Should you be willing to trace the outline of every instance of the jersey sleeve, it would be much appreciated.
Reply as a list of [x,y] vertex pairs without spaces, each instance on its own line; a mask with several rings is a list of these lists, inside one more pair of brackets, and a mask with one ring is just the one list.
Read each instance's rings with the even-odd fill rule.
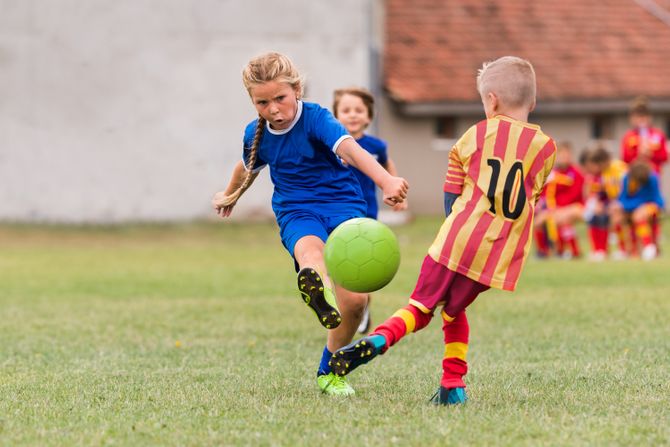
[[540,173],[536,176],[535,181],[536,181],[535,194],[533,198],[533,202],[535,205],[539,201],[542,191],[550,176],[553,168],[556,156],[556,146],[554,141],[550,139],[551,154],[545,159],[544,166]]
[[659,147],[654,150],[652,154],[652,160],[655,164],[659,165],[665,163],[668,159],[668,154],[666,146],[666,136],[659,130]]
[[322,107],[318,107],[308,118],[307,128],[310,137],[315,139],[321,142],[335,152],[340,143],[345,139],[352,138],[341,123],[334,117],[330,111]]
[[380,140],[380,147],[378,157],[378,161],[382,166],[386,166],[388,162],[388,153],[387,146],[386,142]]
[[466,174],[464,170],[463,165],[459,152],[458,145],[454,145],[449,154],[449,161],[443,191],[446,193],[450,193],[460,195],[462,192]]
[[[249,158],[251,154],[251,148],[252,146],[256,128],[257,120],[256,120],[247,126],[243,139],[243,147],[242,160],[247,171],[249,170]],[[257,151],[256,160],[253,167],[251,167],[251,172],[257,173],[261,170],[266,166],[266,162],[261,158]]]

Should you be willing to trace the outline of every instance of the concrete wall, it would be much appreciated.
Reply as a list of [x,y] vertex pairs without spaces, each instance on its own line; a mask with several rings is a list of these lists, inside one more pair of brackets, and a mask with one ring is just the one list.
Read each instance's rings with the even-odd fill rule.
[[[409,211],[416,214],[442,214],[442,188],[448,161],[448,151],[456,140],[435,140],[434,118],[412,118],[399,115],[394,109],[391,102],[386,98],[378,119],[380,136],[389,142],[389,151],[395,162],[401,175],[408,179],[410,184]],[[567,140],[572,142],[577,154],[584,148],[594,144],[591,134],[591,115],[573,115],[569,116],[532,116],[535,123],[539,124],[544,132],[553,137],[556,141]],[[613,139],[603,141],[614,157],[618,158],[620,139],[628,128],[628,121],[625,115],[613,117]],[[483,115],[458,118],[456,124],[456,131],[459,136],[471,125],[484,118]],[[665,197],[670,199],[670,167],[665,166],[662,181]],[[658,121],[654,124],[662,129],[662,122]]]
[[[240,158],[242,127],[256,116],[241,82],[240,71],[250,57],[270,49],[287,53],[307,76],[307,99],[330,105],[332,89],[350,84],[368,85],[370,60],[368,55],[370,0],[347,0],[328,2],[304,0],[265,1],[259,0],[115,0],[0,0],[0,221],[112,222],[134,220],[182,220],[212,215],[209,202],[213,193],[226,186],[232,166]],[[271,184],[265,172],[234,211],[237,216],[270,215]]]

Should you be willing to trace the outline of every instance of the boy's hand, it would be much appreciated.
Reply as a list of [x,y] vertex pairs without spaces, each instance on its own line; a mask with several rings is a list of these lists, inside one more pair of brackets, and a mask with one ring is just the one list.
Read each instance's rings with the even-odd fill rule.
[[400,177],[389,176],[385,182],[382,189],[384,203],[392,207],[402,203],[407,196],[407,191],[409,187],[408,183],[404,178]]
[[394,212],[398,212],[407,210],[408,206],[408,201],[405,199],[404,201],[400,203],[396,203],[392,208],[392,209]]
[[224,205],[227,197],[223,190],[215,194],[212,200],[212,204],[214,209],[219,216],[223,218],[230,216],[235,203],[228,205]]

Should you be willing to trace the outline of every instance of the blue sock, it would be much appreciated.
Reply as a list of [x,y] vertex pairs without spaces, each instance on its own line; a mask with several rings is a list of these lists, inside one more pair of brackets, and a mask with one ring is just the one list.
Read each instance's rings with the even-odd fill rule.
[[331,373],[331,368],[328,364],[332,356],[332,354],[325,345],[323,352],[319,367],[317,372],[317,376],[324,375]]

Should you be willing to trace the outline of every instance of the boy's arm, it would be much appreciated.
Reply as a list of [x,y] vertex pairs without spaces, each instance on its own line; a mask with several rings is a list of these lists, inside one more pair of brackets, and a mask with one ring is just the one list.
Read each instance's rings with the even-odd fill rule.
[[353,138],[346,138],[340,142],[336,150],[336,154],[348,164],[355,167],[369,177],[382,189],[384,202],[389,206],[393,206],[404,201],[407,195],[408,186],[407,182],[404,178],[393,176],[388,172],[375,160],[373,156],[358,145]]
[[461,195],[466,175],[464,170],[462,161],[458,150],[458,146],[454,145],[449,154],[449,162],[443,190],[444,190],[444,201],[445,217],[448,217],[451,213],[453,204],[457,198]]
[[252,176],[244,189],[240,191],[238,197],[242,195],[251,185],[258,175],[259,172],[247,171],[243,161],[241,159],[235,166],[233,170],[229,184],[224,191],[217,192],[212,199],[212,206],[220,217],[227,217],[231,214],[232,210],[238,200],[236,199],[233,203],[225,204],[230,201],[229,196],[241,187],[247,175]]

